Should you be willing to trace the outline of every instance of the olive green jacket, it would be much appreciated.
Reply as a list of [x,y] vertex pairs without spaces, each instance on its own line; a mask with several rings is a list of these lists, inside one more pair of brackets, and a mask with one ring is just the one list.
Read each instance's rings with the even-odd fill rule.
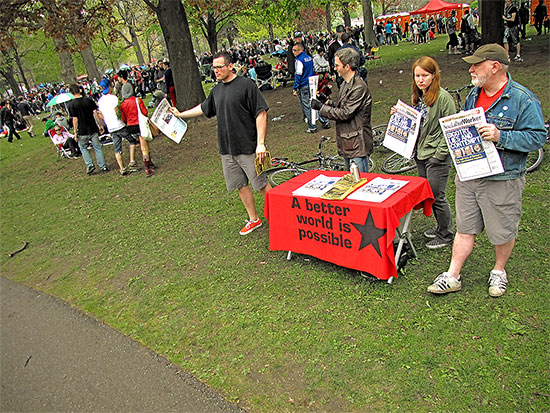
[[424,160],[433,157],[443,161],[449,153],[449,150],[439,123],[439,119],[456,113],[456,109],[454,101],[450,94],[442,88],[440,88],[440,93],[435,103],[428,109],[426,117],[422,123],[419,136],[417,140],[417,159]]

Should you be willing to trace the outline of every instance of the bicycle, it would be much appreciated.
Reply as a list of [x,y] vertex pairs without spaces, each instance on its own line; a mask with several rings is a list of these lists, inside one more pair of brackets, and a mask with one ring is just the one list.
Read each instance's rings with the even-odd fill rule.
[[[330,141],[331,137],[322,136],[319,142],[318,151],[312,158],[304,161],[298,162],[289,161],[288,158],[272,158],[272,163],[275,168],[268,171],[268,180],[272,186],[276,186],[311,169],[346,171],[344,159],[338,155],[329,155],[323,152],[322,148],[324,143]],[[374,161],[369,158],[369,170],[374,167]]]
[[[543,160],[544,154],[544,148],[537,149],[539,150],[529,152],[527,160],[526,168],[526,172],[529,173],[535,171],[541,164]],[[545,125],[547,134],[546,139],[547,144],[550,140],[550,119],[545,122]]]

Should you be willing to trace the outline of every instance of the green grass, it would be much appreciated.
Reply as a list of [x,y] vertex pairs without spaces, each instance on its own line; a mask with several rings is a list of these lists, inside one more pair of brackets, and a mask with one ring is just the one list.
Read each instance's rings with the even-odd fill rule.
[[[49,139],[26,137],[11,144],[0,140],[1,212],[0,263],[3,276],[55,295],[169,358],[243,408],[259,411],[329,410],[334,411],[548,411],[549,281],[550,253],[548,231],[550,161],[546,158],[540,170],[528,176],[524,197],[522,222],[517,244],[507,269],[510,276],[509,292],[501,299],[488,298],[486,284],[494,254],[486,237],[480,236],[463,272],[463,292],[441,297],[426,294],[426,286],[449,264],[450,250],[429,251],[423,247],[422,232],[433,225],[433,219],[415,212],[413,239],[419,248],[419,259],[409,263],[394,285],[365,280],[353,271],[299,254],[287,262],[285,252],[269,251],[267,227],[241,238],[237,233],[246,215],[236,194],[225,191],[216,144],[215,119],[189,123],[189,131],[180,145],[161,139],[151,143],[153,159],[159,168],[155,176],[146,180],[142,172],[124,178],[114,173],[86,177],[82,160],[58,160]],[[265,93],[272,117],[285,112],[284,120],[269,123],[268,147],[296,158],[314,152],[317,138],[304,135],[297,102],[288,88]],[[407,99],[410,92],[410,60],[368,70],[374,102],[373,123],[383,123],[397,98]],[[534,91],[543,101],[544,113],[548,117],[548,37],[535,39],[526,47],[546,50],[546,59],[513,68],[513,76]],[[454,73],[446,64],[443,76],[446,85],[458,86],[468,81],[465,65]],[[9,259],[7,253],[20,247],[24,240],[31,242],[26,250]],[[432,51],[441,62],[447,58],[434,43]],[[110,166],[115,166],[111,147],[104,148]],[[454,205],[454,185],[450,179],[448,195]]]

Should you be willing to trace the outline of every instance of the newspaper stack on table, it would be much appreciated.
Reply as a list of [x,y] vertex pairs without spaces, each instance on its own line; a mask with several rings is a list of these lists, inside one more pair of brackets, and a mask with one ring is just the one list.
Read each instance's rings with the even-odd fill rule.
[[498,174],[504,171],[500,157],[493,142],[481,138],[477,127],[487,124],[483,108],[476,108],[459,113],[439,119],[448,147],[460,181],[470,180]]
[[408,181],[391,179],[386,179],[381,177],[377,177],[347,197],[349,199],[380,203],[384,201],[408,183]]

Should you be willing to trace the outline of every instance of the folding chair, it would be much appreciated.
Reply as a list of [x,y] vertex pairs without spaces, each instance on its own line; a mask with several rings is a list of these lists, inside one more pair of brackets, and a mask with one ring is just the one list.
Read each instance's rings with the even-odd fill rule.
[[[64,148],[64,142],[58,139],[54,129],[49,129],[48,133],[52,142],[56,148],[58,158],[64,157],[68,159],[75,159],[78,157],[73,156],[73,155],[70,150]],[[64,133],[65,132],[65,128],[61,126],[60,127]]]
[[264,90],[274,89],[274,82],[275,78],[274,74],[272,70],[272,65],[266,62],[261,62],[256,65],[255,69],[257,77],[256,83],[259,89],[263,91]]

